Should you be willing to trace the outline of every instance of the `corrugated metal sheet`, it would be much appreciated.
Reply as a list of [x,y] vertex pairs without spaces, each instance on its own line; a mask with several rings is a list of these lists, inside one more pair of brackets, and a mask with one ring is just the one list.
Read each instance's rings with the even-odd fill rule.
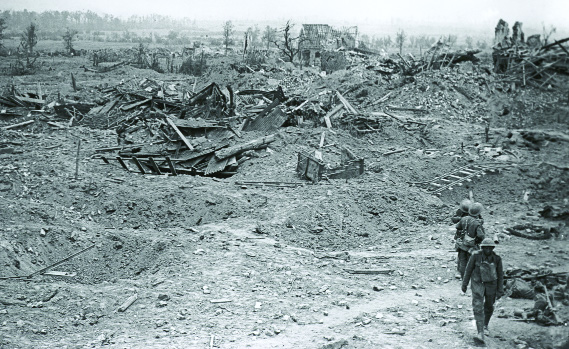
[[244,129],[244,131],[268,131],[273,130],[279,128],[283,125],[287,118],[287,116],[279,107],[275,107],[270,113],[263,117],[258,117],[247,125]]
[[216,140],[220,141],[231,137],[235,134],[230,130],[225,128],[217,128],[212,130],[208,130],[207,133],[206,138],[213,140]]
[[229,158],[228,158],[221,160],[217,160],[215,156],[212,156],[205,171],[205,175],[207,175],[223,171],[225,168],[229,160]]
[[193,119],[173,119],[174,124],[178,127],[185,128],[215,128],[222,127],[216,122],[210,122],[200,118],[197,118]]

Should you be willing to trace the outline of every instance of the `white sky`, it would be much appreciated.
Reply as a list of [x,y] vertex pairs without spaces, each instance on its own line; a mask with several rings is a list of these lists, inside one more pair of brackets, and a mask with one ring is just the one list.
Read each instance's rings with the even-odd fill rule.
[[554,26],[564,31],[569,29],[569,0],[472,0],[468,1],[454,0],[375,0],[315,0],[236,0],[232,1],[224,0],[101,0],[0,0],[0,10],[24,10],[35,11],[56,10],[83,11],[90,10],[122,17],[128,17],[134,14],[141,15],[154,13],[176,17],[187,17],[198,20],[248,20],[255,21],[291,19],[310,23],[343,22],[356,24],[371,23],[392,24],[425,23],[456,24],[460,21],[469,27],[493,25],[502,17],[512,26],[515,21],[522,21],[525,27],[529,26],[541,28],[542,24]]

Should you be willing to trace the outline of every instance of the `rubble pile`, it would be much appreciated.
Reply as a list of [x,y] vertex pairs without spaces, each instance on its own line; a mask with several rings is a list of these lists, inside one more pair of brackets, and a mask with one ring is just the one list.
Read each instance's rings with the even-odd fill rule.
[[549,86],[560,86],[566,82],[557,79],[558,75],[569,75],[569,51],[564,45],[569,39],[563,39],[547,44],[547,37],[543,45],[539,34],[533,35],[526,40],[522,28],[522,22],[516,22],[513,28],[512,37],[509,36],[508,24],[504,21],[500,20],[495,30],[496,34],[495,43],[492,53],[495,72],[505,74],[507,82],[523,86],[527,84],[540,88],[545,88]]
[[[304,127],[323,127],[327,130],[342,129],[357,137],[380,132],[387,126],[394,126],[404,131],[424,148],[431,148],[430,128],[441,119],[489,124],[496,117],[518,112],[546,111],[551,101],[559,99],[557,94],[546,95],[541,102],[533,89],[526,91],[537,96],[529,106],[522,95],[516,102],[511,77],[499,75],[505,72],[479,60],[478,50],[454,51],[440,40],[417,59],[411,54],[386,57],[368,50],[340,48],[330,54],[330,69],[320,70],[316,67],[298,67],[258,52],[236,61],[222,61],[220,65],[211,65],[201,78],[200,89],[197,89],[197,77],[166,81],[157,78],[133,76],[114,86],[103,84],[88,88],[77,82],[72,73],[72,95],[52,97],[42,93],[40,84],[36,91],[20,91],[13,84],[0,96],[1,115],[8,117],[28,116],[45,122],[49,127],[62,128],[78,125],[117,131],[117,147],[100,147],[99,152],[104,161],[117,161],[125,170],[143,173],[168,174],[186,173],[206,175],[230,175],[235,173],[239,163],[250,159],[254,150],[267,148],[269,143],[264,137],[275,133],[283,126]],[[505,21],[497,29],[497,38],[502,38],[494,53],[499,55],[508,53],[507,75],[515,71],[510,50],[516,53],[517,62],[545,74],[561,74],[566,57],[563,40],[531,50],[525,42],[520,22],[515,25],[515,35],[510,38]],[[84,67],[85,74],[109,72],[119,68],[123,75],[134,67],[156,69],[156,57],[167,57],[171,70],[175,53],[162,50],[151,52],[142,47],[122,52],[127,59],[116,62],[117,56],[107,50],[96,53],[99,59],[93,68]],[[245,147],[227,157],[220,157],[218,153],[230,147]],[[314,158],[316,165],[320,160],[319,150],[311,149],[303,158]],[[27,126],[36,120],[4,126],[9,129]],[[111,65],[99,66],[99,61],[115,60]],[[538,76],[527,70],[527,78]],[[550,84],[558,80],[551,75]],[[111,156],[107,152],[119,150]],[[533,54],[531,59],[524,52]]]

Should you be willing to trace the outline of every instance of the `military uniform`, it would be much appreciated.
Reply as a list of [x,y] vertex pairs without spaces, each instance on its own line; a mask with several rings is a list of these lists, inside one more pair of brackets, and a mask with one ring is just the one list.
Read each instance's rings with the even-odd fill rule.
[[[493,313],[495,300],[500,298],[504,295],[503,284],[503,272],[502,259],[492,251],[487,255],[482,251],[475,251],[472,255],[467,264],[462,284],[462,290],[465,292],[470,281],[471,281],[472,301],[473,311],[479,335],[488,325],[491,317]],[[486,242],[492,243],[491,239],[487,239],[480,245],[484,246]]]
[[481,220],[476,217],[470,216],[462,217],[456,227],[456,232],[455,236],[456,244],[456,249],[458,253],[458,260],[457,269],[463,279],[466,266],[471,255],[474,251],[478,250],[478,246],[485,237],[485,233],[482,224]]

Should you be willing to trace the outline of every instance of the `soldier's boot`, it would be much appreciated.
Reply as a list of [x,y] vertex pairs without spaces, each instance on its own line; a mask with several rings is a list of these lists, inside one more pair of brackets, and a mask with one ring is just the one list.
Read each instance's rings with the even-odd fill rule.
[[477,334],[473,338],[475,341],[481,344],[485,344],[484,331],[484,324],[483,320],[476,320]]
[[492,315],[490,314],[485,314],[484,325],[484,332],[487,337],[489,334],[489,327],[488,327],[490,319]]

